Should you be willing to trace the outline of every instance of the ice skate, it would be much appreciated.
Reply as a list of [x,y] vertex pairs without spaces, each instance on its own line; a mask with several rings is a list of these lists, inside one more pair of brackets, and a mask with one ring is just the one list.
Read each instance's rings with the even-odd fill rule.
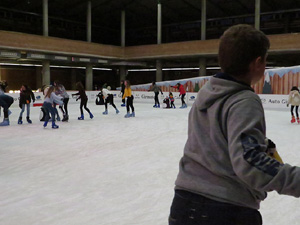
[[297,117],[297,118],[297,122],[299,125],[300,121],[299,117]]
[[90,111],[89,116],[90,114],[90,119],[94,119],[92,118],[94,117],[92,113]]
[[135,117],[135,112],[132,112],[132,114],[130,114],[130,117]]
[[296,121],[295,117],[293,116],[292,115],[291,123],[295,123]]
[[32,124],[32,122],[29,117],[26,117],[28,123],[31,124]]
[[1,124],[0,122],[0,126],[9,126],[10,124],[8,117],[6,120],[5,118]]
[[106,115],[108,114],[108,111],[106,110],[101,114]]
[[120,111],[117,109],[116,110],[116,114],[119,114]]
[[22,125],[20,124],[24,123],[22,121],[22,117],[19,117],[18,121],[18,124]]
[[43,126],[45,129],[48,123],[48,121],[45,121],[43,125]]
[[153,104],[153,108],[157,108],[157,107],[156,103],[154,106]]
[[124,103],[120,105],[122,106],[120,107],[125,107],[127,105]]
[[82,114],[79,118],[78,116],[78,120],[84,120],[84,115]]
[[60,127],[54,123],[56,122],[52,122],[52,128],[54,129],[58,129]]
[[65,115],[62,120],[62,122],[68,122],[69,116],[67,115]]
[[127,113],[124,117],[126,118],[129,118],[131,114],[128,112]]
[[59,121],[61,120],[59,116],[57,116],[56,120]]

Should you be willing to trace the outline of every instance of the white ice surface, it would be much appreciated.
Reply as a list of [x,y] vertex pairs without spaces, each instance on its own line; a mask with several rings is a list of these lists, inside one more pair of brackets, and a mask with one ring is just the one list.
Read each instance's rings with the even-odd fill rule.
[[[24,125],[16,125],[20,110],[16,108],[11,109],[13,113],[10,117],[11,125],[7,127],[0,127],[0,225],[159,225],[166,225],[173,194],[174,183],[178,170],[178,162],[182,155],[183,149],[187,136],[187,124],[189,108],[185,109],[155,109],[149,104],[135,104],[136,118],[124,119],[125,109],[118,105],[121,113],[117,116],[110,105],[108,116],[102,115],[104,107],[92,104],[88,105],[95,117],[91,121],[88,117],[83,121],[78,121],[79,111],[78,105],[69,105],[70,119],[68,123],[57,122],[60,128],[56,130],[51,129],[50,124],[45,130],[38,120],[40,111],[39,107],[31,107],[31,117],[34,124],[29,124],[24,120]],[[300,166],[300,148],[299,143],[300,125],[290,124],[290,115],[288,109],[284,111],[266,111],[267,134],[277,145],[281,155],[285,162]],[[288,196],[281,196],[273,192],[261,205],[261,211],[264,221],[264,225],[300,225],[300,199]]]

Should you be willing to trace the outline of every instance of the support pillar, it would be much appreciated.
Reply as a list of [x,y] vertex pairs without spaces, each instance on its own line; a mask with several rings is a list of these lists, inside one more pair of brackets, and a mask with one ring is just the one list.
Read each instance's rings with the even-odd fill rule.
[[43,34],[44,36],[48,36],[48,0],[43,0]]
[[[162,8],[160,0],[158,0],[157,13],[157,44],[161,44],[162,42]],[[156,60],[156,82],[162,81],[162,61],[160,60]]]
[[258,30],[260,30],[260,12],[261,0],[255,0],[255,28]]
[[157,16],[157,44],[161,44],[162,36],[162,8],[160,0],[158,0]]
[[50,62],[48,61],[43,61],[42,76],[42,85],[50,85]]
[[120,66],[119,72],[120,70],[119,75],[120,73],[120,84],[122,80],[126,80],[126,74],[127,76],[126,71],[127,73],[126,68],[125,66]]
[[126,27],[126,17],[125,17],[126,15],[124,9],[121,13],[121,47],[125,47],[126,30],[125,25]]
[[208,75],[206,73],[206,58],[200,58],[199,63],[199,76],[204,76]]
[[1,71],[2,73],[1,67],[0,65],[0,82],[2,79],[2,74]]
[[42,83],[42,67],[36,67],[36,89],[37,89],[41,88],[43,84]]
[[[125,47],[126,45],[125,41],[126,39],[126,27],[125,29],[126,22],[125,17],[126,15],[124,9],[121,13],[121,47]],[[120,85],[122,80],[126,80],[127,71],[126,70],[126,66],[120,66],[119,69],[120,81]]]
[[92,40],[92,20],[91,22],[92,18],[92,10],[91,1],[88,1],[87,4],[87,42],[91,42]]
[[86,69],[86,76],[85,85],[85,89],[89,91],[93,90],[93,66],[91,64],[87,64]]
[[[206,40],[206,10],[207,12],[206,5],[207,0],[202,0],[201,3],[201,40]],[[199,76],[205,76],[206,74],[206,58],[200,58],[199,63]]]
[[156,63],[156,82],[158,82],[162,81],[162,74],[163,76],[162,71],[162,62],[161,60],[157,60]]
[[205,40],[206,38],[206,0],[202,0],[201,9],[201,40]]

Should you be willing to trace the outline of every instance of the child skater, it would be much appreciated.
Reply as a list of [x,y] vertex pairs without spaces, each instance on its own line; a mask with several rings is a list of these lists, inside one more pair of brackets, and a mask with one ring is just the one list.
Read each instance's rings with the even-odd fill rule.
[[93,115],[87,107],[88,98],[85,92],[85,90],[82,83],[81,82],[77,82],[76,85],[77,89],[79,92],[75,94],[72,94],[72,96],[79,96],[76,100],[77,102],[80,98],[81,100],[80,104],[80,108],[81,116],[77,118],[79,119],[77,120],[84,120],[83,106],[84,108],[89,114],[91,119],[94,117]]
[[153,82],[152,84],[152,88],[148,91],[153,91],[155,95],[154,99],[155,101],[155,105],[152,106],[155,108],[160,108],[159,98],[158,97],[160,91],[163,96],[163,93],[160,87],[155,84],[157,83]]
[[165,96],[167,97],[163,100],[163,104],[164,102],[166,104],[166,108],[171,108],[170,105],[170,101],[169,96]]
[[174,106],[174,110],[176,108],[174,103],[175,101],[174,97],[171,91],[169,94],[169,98],[171,103],[170,107],[173,108]]
[[186,94],[186,92],[183,85],[179,83],[178,82],[176,86],[172,86],[170,87],[178,88],[180,94],[178,95],[181,96],[182,106],[179,108],[187,108],[187,104],[185,103],[184,98]]
[[61,106],[63,105],[63,103],[62,98],[56,95],[54,91],[55,91],[55,87],[54,86],[50,86],[44,90],[45,96],[43,106],[44,111],[45,109],[45,118],[44,125],[42,126],[46,127],[48,123],[49,119],[49,113],[51,114],[52,122],[52,128],[54,129],[58,129],[59,127],[59,126],[55,124],[55,110],[53,106],[54,102],[55,103]]
[[112,93],[110,92],[111,88],[109,85],[107,88],[102,88],[102,91],[103,97],[105,101],[105,112],[104,110],[103,115],[107,115],[108,114],[107,105],[110,104],[115,108],[116,112],[117,115],[119,112],[119,111],[115,105],[113,99],[114,97]]
[[61,106],[59,107],[63,114],[63,117],[62,122],[68,122],[69,117],[68,112],[68,108],[69,96],[67,92],[66,91],[65,87],[57,80],[55,80],[54,83],[55,89],[56,87],[55,92],[56,94],[61,96],[62,98],[63,96],[63,107]]
[[[169,225],[205,224],[224,225],[262,225],[262,218],[259,210],[260,204],[267,196],[267,192],[276,191],[281,194],[300,197],[300,167],[286,164],[268,154],[268,149],[275,147],[266,142],[266,127],[263,107],[260,98],[250,86],[260,81],[264,75],[267,53],[270,43],[266,35],[250,25],[235,25],[226,30],[220,39],[218,56],[221,72],[212,77],[201,89],[189,113],[188,126],[188,136],[180,162],[178,175],[175,184],[175,193],[169,218]],[[281,212],[273,212],[277,214]]]
[[292,115],[291,123],[295,123],[296,122],[295,117],[293,112],[295,107],[295,111],[297,118],[297,123],[300,123],[299,117],[298,110],[300,103],[300,98],[299,89],[295,86],[293,86],[291,90],[289,95],[287,107],[290,103],[291,105],[291,117]]
[[31,124],[32,122],[30,119],[30,108],[31,98],[33,102],[35,102],[35,98],[34,94],[30,88],[26,85],[22,85],[20,91],[19,108],[20,106],[21,110],[20,115],[18,120],[18,124],[22,124],[23,123],[22,118],[23,113],[25,110],[25,106],[27,110],[27,116],[26,118],[28,123]]
[[[133,101],[134,97],[133,97],[130,85],[130,81],[129,80],[125,80],[124,82],[125,86],[124,94],[122,98],[123,99],[127,98],[126,104],[127,110],[127,114],[123,117],[127,118],[131,117],[135,117],[135,114],[133,105]],[[130,107],[132,111],[132,114],[130,114]]]
[[13,104],[14,100],[13,97],[10,96],[5,94],[6,86],[7,88],[8,84],[6,81],[0,81],[0,109],[1,107],[3,108],[4,116],[3,122],[0,123],[0,126],[8,126],[10,125],[9,116],[11,114],[11,110],[10,112],[9,107]]

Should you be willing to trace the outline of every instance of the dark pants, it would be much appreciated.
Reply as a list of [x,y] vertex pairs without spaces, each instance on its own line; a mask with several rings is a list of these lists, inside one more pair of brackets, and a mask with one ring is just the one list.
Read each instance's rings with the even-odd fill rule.
[[158,99],[159,92],[155,92],[155,98],[154,96],[155,104],[155,105],[159,105],[160,104],[159,101],[159,97]]
[[42,107],[44,108],[45,112],[45,121],[48,122],[49,120],[49,112],[51,115],[51,117],[54,122],[55,118],[55,113],[56,115],[55,109],[52,105],[51,103],[45,102],[44,102]]
[[175,192],[175,196],[172,203],[170,215],[169,220],[169,225],[262,225],[262,219],[260,214],[258,210],[253,209],[220,202],[209,199],[196,194],[191,193],[186,191],[176,190]]
[[298,110],[299,106],[297,106],[291,105],[291,115],[294,116],[293,109],[294,111],[294,107],[295,107],[296,117],[299,118]]
[[5,94],[1,95],[0,96],[0,106],[3,107],[4,117],[4,118],[8,118],[8,110],[11,105],[12,105],[14,101],[13,97],[9,96]]
[[88,99],[81,99],[80,106],[80,111],[82,116],[83,114],[83,106],[84,108],[90,115],[90,111],[87,107],[87,103]]
[[116,107],[113,100],[113,95],[112,94],[108,94],[107,98],[105,100],[105,108],[107,111],[107,105],[110,104],[116,109]]
[[127,112],[129,112],[131,107],[132,112],[134,112],[133,101],[133,96],[130,97],[127,97],[127,104],[126,102]]
[[64,116],[68,116],[68,109],[67,105],[68,107],[69,98],[64,98],[63,101],[64,105],[62,106],[64,107],[60,106],[59,107],[61,110]]
[[[125,104],[125,99],[122,99],[122,103]],[[122,92],[122,98],[124,96],[124,92]]]
[[182,105],[186,104],[185,103],[184,98],[186,94],[182,94],[181,97]]
[[175,106],[174,101],[171,101],[171,108],[174,107],[175,109]]

